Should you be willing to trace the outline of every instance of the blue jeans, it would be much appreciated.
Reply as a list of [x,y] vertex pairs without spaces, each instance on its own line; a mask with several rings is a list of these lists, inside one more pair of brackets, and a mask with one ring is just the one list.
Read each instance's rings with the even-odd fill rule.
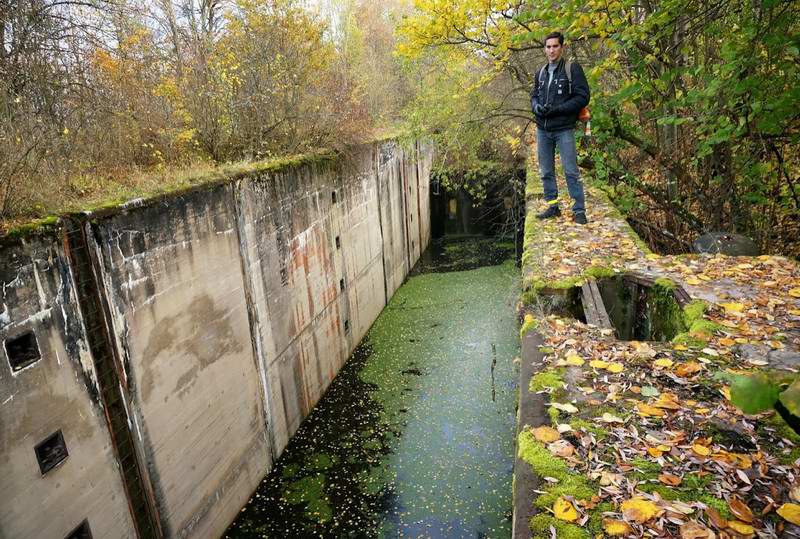
[[574,202],[572,209],[573,213],[585,213],[585,207],[584,192],[577,163],[577,155],[575,135],[573,129],[568,129],[556,131],[547,131],[537,127],[537,154],[544,193],[545,201],[555,201],[558,197],[558,191],[555,174],[555,150],[557,145],[560,154],[569,193]]

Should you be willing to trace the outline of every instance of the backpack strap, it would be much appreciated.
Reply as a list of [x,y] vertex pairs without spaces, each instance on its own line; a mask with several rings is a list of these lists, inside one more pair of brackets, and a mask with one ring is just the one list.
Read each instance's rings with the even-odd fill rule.
[[567,60],[565,65],[565,69],[568,80],[568,84],[569,94],[570,96],[572,93],[572,64],[571,60]]
[[539,75],[539,83],[543,79],[545,72],[546,69],[548,64],[544,64],[540,70]]

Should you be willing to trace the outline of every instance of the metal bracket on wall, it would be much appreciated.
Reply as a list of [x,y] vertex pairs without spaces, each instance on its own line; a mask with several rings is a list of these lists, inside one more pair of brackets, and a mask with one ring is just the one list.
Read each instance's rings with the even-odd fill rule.
[[119,366],[112,344],[109,322],[110,315],[101,290],[101,283],[97,276],[99,267],[87,240],[84,222],[69,220],[65,227],[64,245],[70,261],[78,301],[86,329],[87,342],[92,356],[99,385],[99,392],[127,497],[131,513],[138,537],[144,539],[157,539],[163,537],[155,507],[154,499],[142,473],[143,469],[138,457],[129,425],[128,416],[120,383]]

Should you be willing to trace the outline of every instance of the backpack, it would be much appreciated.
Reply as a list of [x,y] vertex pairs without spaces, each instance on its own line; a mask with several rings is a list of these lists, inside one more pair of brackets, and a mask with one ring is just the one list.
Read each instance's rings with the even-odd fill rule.
[[[568,87],[569,95],[573,94],[572,93],[572,63],[570,59],[565,62],[565,69],[568,81]],[[588,107],[583,107],[579,112],[578,116],[578,120],[582,122],[588,122],[591,118],[591,114]],[[541,69],[539,75],[540,81],[544,76],[547,65],[546,63]]]

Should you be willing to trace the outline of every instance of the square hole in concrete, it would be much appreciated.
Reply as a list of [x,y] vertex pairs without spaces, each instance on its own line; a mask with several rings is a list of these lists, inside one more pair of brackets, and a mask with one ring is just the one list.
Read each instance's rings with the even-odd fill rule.
[[6,352],[12,371],[17,372],[41,359],[41,356],[36,338],[32,330],[21,335],[12,338],[6,339],[4,344]]
[[341,247],[341,241],[340,236],[336,236],[335,239],[335,243],[336,249],[340,249]]
[[63,436],[62,431],[58,430],[36,445],[34,449],[42,476],[60,464],[68,457],[68,453]]
[[681,305],[676,294],[683,292],[669,282],[662,282],[638,276],[626,275],[601,280],[597,283],[606,312],[619,340],[654,341],[668,341],[684,330]]
[[89,526],[88,520],[84,520],[81,524],[76,527],[72,532],[65,537],[65,539],[92,539],[91,530]]
[[345,281],[343,277],[339,282],[340,286],[340,291],[344,291],[345,289]]
[[539,307],[544,315],[555,315],[564,318],[573,318],[585,323],[587,322],[581,297],[582,292],[580,287],[571,287],[564,289],[544,289],[539,297]]

